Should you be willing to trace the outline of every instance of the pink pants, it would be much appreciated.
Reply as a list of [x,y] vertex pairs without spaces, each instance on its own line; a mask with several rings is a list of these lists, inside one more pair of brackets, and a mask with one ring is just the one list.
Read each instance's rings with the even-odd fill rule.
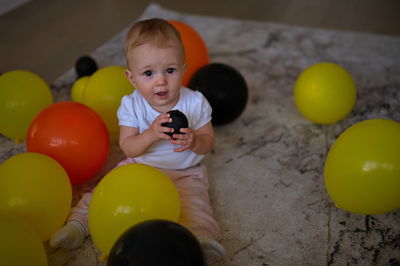
[[[207,177],[206,168],[204,165],[200,164],[200,165],[181,170],[158,169],[165,173],[174,183],[180,195],[181,211],[179,223],[189,229],[194,235],[206,237],[218,241],[221,236],[219,225],[213,217],[213,212],[209,202],[208,188],[209,186]],[[90,201],[93,192],[86,192],[82,197],[76,206],[72,208],[71,214],[68,220],[77,220],[85,227],[87,236],[89,234],[88,227],[88,209]],[[136,163],[135,159],[129,158],[122,161],[115,167],[131,163]]]

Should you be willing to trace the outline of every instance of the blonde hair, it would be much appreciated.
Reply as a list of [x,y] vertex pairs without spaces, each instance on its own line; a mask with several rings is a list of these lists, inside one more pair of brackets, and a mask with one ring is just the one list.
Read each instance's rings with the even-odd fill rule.
[[185,59],[185,53],[183,43],[180,34],[172,24],[163,19],[157,18],[153,18],[136,22],[129,30],[126,36],[125,43],[125,57],[129,68],[129,54],[131,50],[143,44],[150,43],[160,48],[166,48],[174,45],[170,43],[177,43],[180,49],[181,49],[183,62]]

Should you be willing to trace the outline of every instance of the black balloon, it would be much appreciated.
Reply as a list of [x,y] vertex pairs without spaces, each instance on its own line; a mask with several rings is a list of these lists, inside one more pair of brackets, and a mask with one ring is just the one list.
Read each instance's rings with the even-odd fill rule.
[[94,59],[88,56],[81,56],[77,61],[75,65],[75,69],[78,76],[78,78],[85,76],[89,76],[96,72],[98,68],[96,63]]
[[200,91],[206,98],[209,102],[212,108],[212,123],[216,125],[221,125],[231,122],[240,116],[240,115],[244,110],[246,106],[248,98],[248,88],[244,78],[237,70],[230,66],[220,63],[212,63],[201,68],[194,74],[189,83],[189,88]]
[[164,133],[172,137],[173,134],[184,134],[180,132],[181,127],[182,128],[187,128],[188,126],[188,120],[184,113],[178,110],[172,110],[168,112],[170,115],[171,120],[172,118],[172,122],[164,123],[161,125],[164,127],[169,127],[174,129],[174,132],[172,132]]
[[112,247],[108,257],[107,266],[156,266],[163,265],[186,266],[205,266],[205,261],[199,241],[189,230],[178,224],[170,221],[162,220],[150,220],[136,224],[123,233],[117,240]]

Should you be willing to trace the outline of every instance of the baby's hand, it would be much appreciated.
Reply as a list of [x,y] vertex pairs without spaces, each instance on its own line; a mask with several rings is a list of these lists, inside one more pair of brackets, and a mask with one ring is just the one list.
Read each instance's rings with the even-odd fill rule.
[[184,134],[173,134],[173,138],[171,141],[172,144],[176,144],[181,146],[180,148],[176,148],[175,147],[174,152],[180,152],[193,148],[195,141],[195,135],[193,131],[189,128],[182,128],[181,127],[180,132]]
[[173,129],[168,127],[163,127],[162,125],[163,123],[167,123],[172,121],[169,114],[165,113],[160,115],[153,121],[148,130],[152,137],[157,140],[163,139],[167,140],[171,140],[172,138],[166,134],[164,133],[173,132]]

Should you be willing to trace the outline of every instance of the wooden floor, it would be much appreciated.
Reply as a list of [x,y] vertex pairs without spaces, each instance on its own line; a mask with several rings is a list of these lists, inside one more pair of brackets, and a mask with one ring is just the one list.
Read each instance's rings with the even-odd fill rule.
[[[116,34],[129,23],[139,17],[147,5],[154,1],[144,0],[89,0],[81,1],[59,0],[35,0],[0,16],[0,73],[18,69],[30,70],[38,74],[50,83],[73,66],[76,60],[81,56],[89,53]],[[400,36],[400,0],[248,0],[244,1],[214,0],[189,1],[185,0],[158,0],[159,5],[178,11],[195,14],[265,21],[341,30],[367,32],[390,35]]]

